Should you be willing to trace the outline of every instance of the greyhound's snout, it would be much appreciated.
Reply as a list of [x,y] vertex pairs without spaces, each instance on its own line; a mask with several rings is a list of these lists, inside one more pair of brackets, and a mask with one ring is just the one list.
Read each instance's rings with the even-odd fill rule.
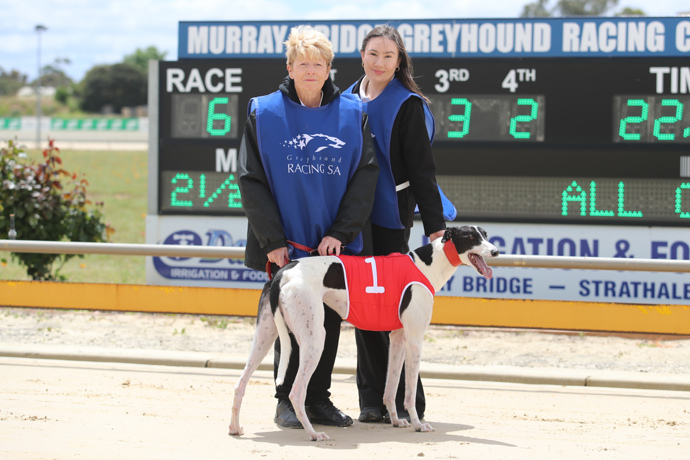
[[497,257],[500,253],[500,251],[496,249],[495,249],[491,251],[491,256],[493,257]]

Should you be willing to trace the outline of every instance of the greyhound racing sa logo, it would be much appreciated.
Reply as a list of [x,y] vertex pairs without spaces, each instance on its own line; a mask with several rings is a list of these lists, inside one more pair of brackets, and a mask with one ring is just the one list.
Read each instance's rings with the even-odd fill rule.
[[282,142],[282,147],[288,150],[286,156],[287,162],[287,170],[288,174],[312,174],[341,175],[340,169],[342,158],[338,153],[346,144],[345,142],[336,137],[318,133],[316,134],[307,134],[303,133]]
[[[267,282],[267,274],[243,267],[242,259],[183,257],[153,257],[153,264],[156,271],[160,276],[171,280],[207,282]],[[230,233],[225,230],[215,229],[208,229],[205,235],[205,240],[196,232],[189,230],[179,230],[172,233],[164,239],[163,244],[187,246],[236,247],[246,247],[246,239],[234,239]]]

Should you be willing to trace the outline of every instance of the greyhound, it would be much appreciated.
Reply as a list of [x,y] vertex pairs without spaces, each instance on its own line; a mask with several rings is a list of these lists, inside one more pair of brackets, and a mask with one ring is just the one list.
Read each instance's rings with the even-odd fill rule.
[[[434,294],[449,280],[459,265],[469,265],[489,280],[493,272],[483,259],[500,255],[498,249],[488,241],[486,231],[476,226],[448,228],[442,237],[409,253],[378,257],[328,256],[305,258],[286,264],[261,294],[256,330],[248,361],[235,388],[232,415],[229,431],[231,435],[243,435],[239,420],[241,404],[249,379],[279,336],[282,350],[276,381],[279,386],[284,379],[291,350],[289,332],[293,333],[299,346],[299,367],[289,396],[298,418],[312,440],[319,441],[331,439],[326,433],[315,431],[306,414],[305,403],[307,385],[318,363],[324,347],[324,304],[338,313],[341,317],[360,329],[386,331],[391,330],[387,379],[383,398],[393,426],[403,427],[411,425],[417,431],[434,431],[431,425],[420,421],[415,406],[415,396],[424,334],[431,321]],[[397,386],[404,361],[406,365],[406,391],[404,405],[410,416],[410,421],[398,418],[395,400]]]

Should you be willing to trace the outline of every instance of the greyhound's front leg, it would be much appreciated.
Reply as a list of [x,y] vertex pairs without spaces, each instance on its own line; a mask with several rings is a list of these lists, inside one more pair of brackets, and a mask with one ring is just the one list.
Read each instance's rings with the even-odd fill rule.
[[434,431],[433,427],[428,423],[422,423],[419,418],[416,408],[416,399],[417,385],[420,366],[423,340],[423,333],[420,335],[412,335],[408,334],[405,338],[405,351],[406,355],[405,362],[405,378],[406,388],[404,405],[410,416],[410,420],[415,431],[424,432]]

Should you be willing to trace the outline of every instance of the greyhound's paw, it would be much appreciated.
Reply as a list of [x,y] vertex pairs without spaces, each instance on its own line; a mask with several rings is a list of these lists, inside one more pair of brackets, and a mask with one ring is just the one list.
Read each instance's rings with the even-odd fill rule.
[[231,425],[230,424],[229,431],[229,435],[240,436],[244,434],[242,427],[235,427]]
[[415,427],[415,431],[420,432],[429,432],[434,431],[434,428],[428,423],[420,423],[420,425]]
[[395,421],[392,419],[391,418],[391,422],[394,427],[407,427],[411,426],[410,422],[404,419],[397,419],[397,421]]
[[331,439],[325,432],[313,432],[315,433],[311,435],[311,440],[314,441],[327,441]]

